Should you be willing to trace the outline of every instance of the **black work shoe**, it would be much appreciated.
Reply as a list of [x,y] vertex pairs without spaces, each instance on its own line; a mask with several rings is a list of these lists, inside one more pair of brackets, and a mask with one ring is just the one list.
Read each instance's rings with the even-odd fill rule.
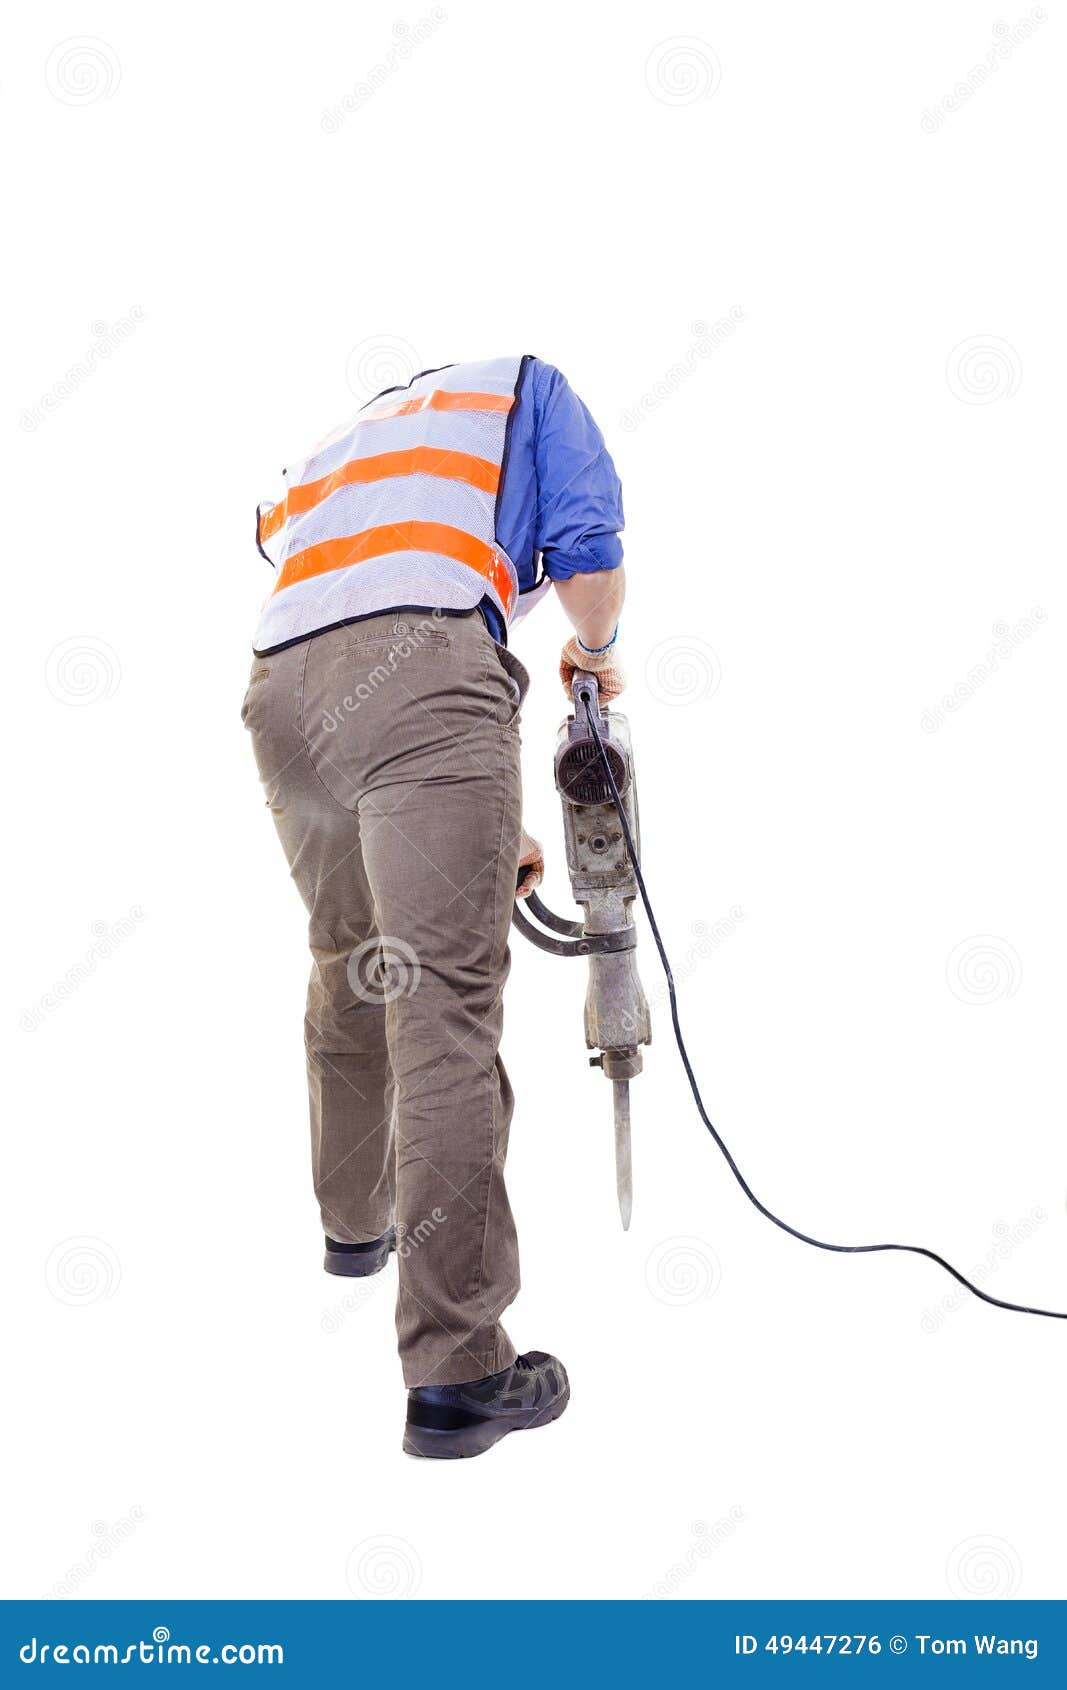
[[396,1247],[396,1228],[391,1228],[378,1239],[363,1243],[348,1243],[336,1241],[327,1235],[325,1239],[326,1249],[324,1266],[327,1273],[349,1277],[366,1277],[377,1273],[386,1265],[389,1255]]
[[420,1387],[409,1390],[407,1418],[403,1447],[406,1454],[437,1458],[460,1458],[478,1455],[510,1432],[546,1424],[558,1418],[568,1405],[570,1390],[566,1370],[557,1358],[535,1350],[517,1358],[514,1364],[501,1372],[471,1383]]

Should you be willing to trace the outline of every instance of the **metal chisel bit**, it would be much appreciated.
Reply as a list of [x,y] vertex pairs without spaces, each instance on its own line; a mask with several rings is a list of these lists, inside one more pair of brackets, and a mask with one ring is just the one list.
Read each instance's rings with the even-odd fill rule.
[[618,1201],[623,1230],[629,1230],[633,1201],[629,1085],[628,1080],[614,1080],[613,1085],[616,1176]]

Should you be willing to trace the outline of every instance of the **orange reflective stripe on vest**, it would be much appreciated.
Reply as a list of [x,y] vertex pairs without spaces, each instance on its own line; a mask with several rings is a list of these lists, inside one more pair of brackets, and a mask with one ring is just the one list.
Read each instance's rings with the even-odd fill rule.
[[514,403],[514,396],[475,392],[457,392],[445,390],[435,390],[427,394],[396,402],[361,416],[358,421],[363,423],[416,413],[428,408],[439,411],[477,411],[507,413]]
[[462,481],[495,496],[501,479],[499,466],[479,457],[454,450],[424,446],[349,461],[319,480],[295,486],[260,519],[260,540],[269,539],[279,531],[288,517],[305,514],[341,487],[419,473]]
[[352,536],[324,541],[291,556],[283,566],[274,589],[275,594],[302,581],[378,557],[409,550],[435,553],[449,557],[472,568],[486,579],[499,595],[509,617],[514,603],[515,587],[507,567],[497,550],[466,531],[439,523],[413,520],[401,523],[382,525]]

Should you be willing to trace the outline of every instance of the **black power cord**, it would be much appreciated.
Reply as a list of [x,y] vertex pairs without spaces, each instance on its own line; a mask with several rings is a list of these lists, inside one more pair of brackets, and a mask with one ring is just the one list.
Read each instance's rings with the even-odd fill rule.
[[941,1255],[927,1247],[895,1243],[848,1245],[830,1243],[806,1234],[777,1216],[756,1194],[746,1180],[729,1148],[707,1114],[681,1031],[674,979],[669,960],[649,898],[635,844],[620,794],[591,709],[591,693],[581,690],[579,695],[584,705],[588,722],[611,793],[633,867],[640,893],[667,982],[675,1039],[700,1117],[747,1198],[762,1215],[786,1233],[812,1247],[830,1252],[852,1254],[890,1252],[912,1253],[934,1262],[965,1288],[986,1303],[1005,1310],[1055,1319],[1067,1319],[1067,1312],[1030,1307],[994,1297],[977,1286]]

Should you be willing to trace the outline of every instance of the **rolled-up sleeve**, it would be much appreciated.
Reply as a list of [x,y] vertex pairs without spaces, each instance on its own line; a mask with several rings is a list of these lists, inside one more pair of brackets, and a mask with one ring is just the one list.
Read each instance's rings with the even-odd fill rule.
[[535,374],[536,429],[534,446],[537,487],[536,549],[541,551],[544,571],[552,580],[565,580],[576,574],[616,568],[624,556],[619,534],[624,524],[621,485],[602,436],[592,416],[558,370],[539,361]]

